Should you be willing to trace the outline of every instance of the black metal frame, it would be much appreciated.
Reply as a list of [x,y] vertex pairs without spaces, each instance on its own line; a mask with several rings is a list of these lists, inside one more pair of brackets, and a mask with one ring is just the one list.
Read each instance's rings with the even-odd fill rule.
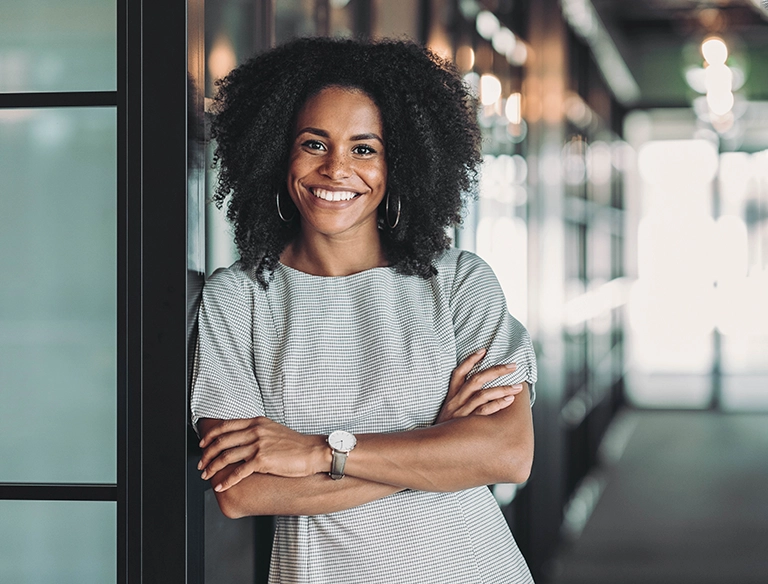
[[9,108],[46,108],[81,107],[118,106],[118,93],[114,91],[105,91],[101,92],[91,91],[81,91],[77,92],[41,92],[19,93],[0,93],[0,109]]
[[[196,454],[196,439],[187,427],[187,140],[188,134],[187,1],[140,2],[117,0],[117,91],[54,92],[0,94],[0,108],[117,107],[117,314],[117,484],[50,484],[0,483],[0,500],[113,501],[117,503],[117,583],[202,581],[199,563],[188,555],[187,488],[197,472],[187,463],[189,450]],[[196,532],[191,546],[200,549],[202,532]],[[202,124],[202,99],[198,100],[200,119]]]

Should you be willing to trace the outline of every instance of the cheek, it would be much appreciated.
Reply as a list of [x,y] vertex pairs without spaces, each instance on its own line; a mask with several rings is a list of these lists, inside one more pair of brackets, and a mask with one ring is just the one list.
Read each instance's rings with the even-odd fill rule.
[[387,186],[387,170],[386,166],[378,166],[366,169],[365,179],[367,183],[372,190],[378,190],[385,191]]

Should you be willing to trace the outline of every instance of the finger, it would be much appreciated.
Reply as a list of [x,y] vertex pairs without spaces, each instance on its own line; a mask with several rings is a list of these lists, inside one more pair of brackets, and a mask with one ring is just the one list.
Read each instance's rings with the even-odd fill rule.
[[510,395],[482,405],[475,410],[471,415],[490,415],[508,407],[515,401],[515,395]]
[[449,386],[449,395],[455,394],[465,381],[467,376],[474,366],[482,360],[487,352],[485,348],[481,348],[470,355],[455,368],[451,376],[451,380]]
[[220,470],[232,464],[248,460],[253,457],[254,449],[252,445],[232,448],[225,450],[218,456],[212,460],[202,470],[201,478],[206,479],[210,478]]
[[466,389],[470,391],[475,391],[481,387],[506,375],[510,374],[516,370],[517,366],[514,362],[507,364],[502,364],[491,367],[475,374],[469,379],[465,385]]
[[249,433],[245,431],[239,431],[219,435],[204,449],[200,460],[198,464],[198,471],[206,468],[210,463],[224,452],[242,445],[251,443],[253,441]]
[[237,484],[252,473],[247,467],[246,463],[242,463],[233,468],[232,472],[224,473],[219,473],[223,475],[219,481],[218,475],[213,477],[212,482],[214,491],[221,492],[228,490]]
[[456,412],[457,415],[462,416],[470,415],[478,408],[490,402],[508,397],[513,397],[522,391],[522,384],[518,384],[511,386],[499,386],[475,391],[465,403]]
[[200,448],[204,448],[209,444],[223,434],[243,429],[247,427],[252,423],[252,419],[235,419],[233,420],[225,420],[209,429],[203,436],[199,444]]

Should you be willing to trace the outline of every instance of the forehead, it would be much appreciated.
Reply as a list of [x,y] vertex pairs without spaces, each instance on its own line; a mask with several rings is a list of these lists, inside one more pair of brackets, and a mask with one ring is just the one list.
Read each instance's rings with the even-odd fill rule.
[[382,124],[380,110],[372,98],[366,93],[360,89],[335,86],[331,86],[323,89],[309,98],[302,107],[297,117],[297,131],[307,125],[316,126],[319,124],[337,127],[351,127],[368,126],[369,131],[381,131]]

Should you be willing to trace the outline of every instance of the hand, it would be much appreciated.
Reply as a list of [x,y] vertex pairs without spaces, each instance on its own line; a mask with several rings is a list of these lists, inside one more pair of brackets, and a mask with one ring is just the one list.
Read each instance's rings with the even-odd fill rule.
[[486,353],[486,349],[481,349],[465,359],[453,372],[451,378],[447,395],[436,420],[436,424],[452,419],[472,415],[489,415],[507,407],[513,403],[516,395],[522,391],[524,387],[522,383],[509,386],[502,386],[482,389],[483,385],[510,373],[516,369],[516,364],[504,364],[495,366],[468,377],[469,373],[476,364],[480,362]]
[[198,469],[202,471],[202,479],[212,479],[215,490],[220,492],[228,489],[253,473],[271,474],[286,477],[302,477],[311,475],[325,467],[325,456],[329,451],[322,436],[311,436],[298,433],[265,417],[251,419],[225,420],[207,428],[200,443],[203,453]]

